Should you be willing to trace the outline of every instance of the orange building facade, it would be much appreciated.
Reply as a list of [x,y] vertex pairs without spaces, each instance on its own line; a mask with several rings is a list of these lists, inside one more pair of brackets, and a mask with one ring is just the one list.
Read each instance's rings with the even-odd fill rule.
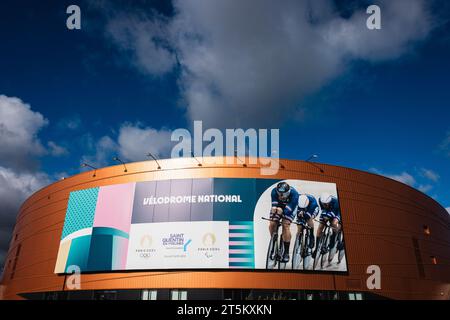
[[[27,199],[20,208],[6,260],[1,282],[0,295],[1,299],[12,299],[77,298],[77,293],[66,286],[67,275],[54,273],[70,192],[88,188],[133,182],[193,178],[223,178],[296,179],[335,183],[338,191],[345,236],[346,256],[348,271],[344,273],[290,272],[272,272],[257,270],[182,270],[107,272],[81,274],[81,298],[120,298],[120,292],[133,292],[128,297],[140,298],[143,290],[157,291],[160,299],[168,292],[186,292],[188,298],[262,298],[271,296],[302,298],[331,298],[350,299],[355,297],[401,299],[450,299],[450,216],[444,208],[431,198],[406,185],[378,175],[342,167],[292,160],[280,160],[281,167],[276,174],[271,176],[261,175],[260,166],[251,162],[227,164],[220,158],[215,158],[215,164],[199,163],[193,158],[160,160],[160,170],[154,161],[130,163],[119,165],[81,173],[54,183],[40,190]],[[367,270],[370,265],[380,266],[381,275],[381,289],[368,289],[366,282],[370,275]]]

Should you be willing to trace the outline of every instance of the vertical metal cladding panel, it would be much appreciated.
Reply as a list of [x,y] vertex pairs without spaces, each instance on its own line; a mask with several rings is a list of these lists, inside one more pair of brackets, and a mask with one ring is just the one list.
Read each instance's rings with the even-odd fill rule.
[[196,272],[184,271],[175,271],[173,272],[147,272],[143,275],[142,273],[98,274],[94,275],[89,274],[83,276],[83,289],[87,290],[96,288],[113,289],[118,287],[123,288],[252,288],[267,289],[271,288],[278,289],[294,289],[302,287],[313,287],[319,290],[334,290],[333,275],[323,275],[319,284],[316,279],[306,274],[297,274],[297,275],[285,273],[281,274],[270,274],[263,272],[208,272],[200,271]]

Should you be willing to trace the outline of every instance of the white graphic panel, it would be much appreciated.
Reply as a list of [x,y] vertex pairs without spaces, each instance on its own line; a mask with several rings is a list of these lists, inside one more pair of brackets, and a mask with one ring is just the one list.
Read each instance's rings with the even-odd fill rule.
[[194,268],[229,268],[229,249],[228,221],[197,221],[193,222],[171,222],[131,224],[126,270],[145,269],[171,269]]

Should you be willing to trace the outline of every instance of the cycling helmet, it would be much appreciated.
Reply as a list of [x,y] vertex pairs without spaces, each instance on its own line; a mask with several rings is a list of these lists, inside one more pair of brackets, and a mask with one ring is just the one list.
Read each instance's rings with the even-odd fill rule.
[[302,194],[303,195],[300,195],[298,203],[298,207],[301,209],[306,209],[308,207],[309,203],[309,199],[306,195]]
[[281,182],[277,184],[276,191],[278,195],[279,196],[283,198],[287,198],[289,196],[291,189],[289,185],[285,182]]
[[322,193],[319,199],[321,203],[326,205],[330,203],[332,200],[332,196],[328,193]]

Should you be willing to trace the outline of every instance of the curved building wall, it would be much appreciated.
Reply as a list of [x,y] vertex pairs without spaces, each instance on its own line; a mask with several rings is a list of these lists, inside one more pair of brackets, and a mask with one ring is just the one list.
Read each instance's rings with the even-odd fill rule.
[[[289,160],[280,160],[282,167],[275,176],[261,176],[260,167],[252,164],[212,165],[205,164],[201,166],[192,158],[160,160],[162,169],[158,170],[154,161],[128,163],[126,173],[121,165],[99,169],[93,177],[93,171],[81,173],[52,184],[38,191],[26,200],[20,210],[5,263],[0,293],[3,299],[18,299],[24,293],[68,290],[65,286],[65,276],[54,274],[55,265],[70,191],[121,183],[156,180],[215,177],[289,179],[297,179],[336,183],[339,197],[345,233],[348,272],[344,274],[292,273],[276,273],[260,271],[214,271],[194,270],[92,273],[82,275],[82,290],[148,288],[232,288],[333,290],[340,291],[368,291],[366,281],[369,276],[366,272],[368,265],[378,265],[381,269],[381,289],[372,292],[393,299],[450,299],[450,217],[446,210],[431,198],[408,186],[378,175],[336,166]],[[430,230],[428,235],[424,230],[425,226]]]

